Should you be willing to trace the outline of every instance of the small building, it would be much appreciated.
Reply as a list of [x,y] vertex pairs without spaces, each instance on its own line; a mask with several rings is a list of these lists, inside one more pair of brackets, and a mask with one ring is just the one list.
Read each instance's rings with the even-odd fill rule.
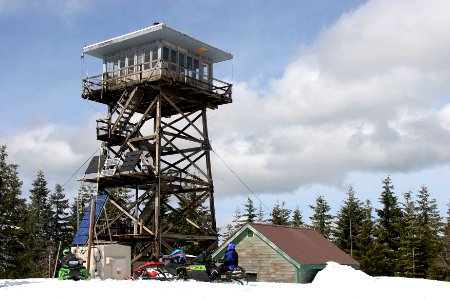
[[344,265],[348,265],[359,270],[359,263],[354,259],[315,230],[306,228],[254,223],[247,223],[213,253],[213,259],[219,259],[224,256],[228,243],[232,242],[236,244],[236,249],[239,255],[239,265],[246,270],[251,280],[267,282],[304,283],[310,283],[318,272],[326,267],[326,263],[332,261]]
[[[125,276],[131,275],[131,247],[129,246],[117,244],[106,244],[102,245],[96,245],[92,247],[90,266],[89,270],[93,270],[92,274],[94,278],[105,279],[110,279],[123,280]],[[71,248],[71,252],[87,263],[88,259],[88,246],[75,246]]]

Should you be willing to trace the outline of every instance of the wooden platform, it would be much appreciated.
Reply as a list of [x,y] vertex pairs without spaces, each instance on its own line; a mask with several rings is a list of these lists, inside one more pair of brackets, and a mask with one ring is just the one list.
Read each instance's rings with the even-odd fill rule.
[[[143,114],[150,104],[161,91],[170,96],[170,99],[184,112],[189,112],[198,110],[204,107],[215,109],[220,105],[232,103],[231,92],[232,85],[218,80],[206,82],[192,78],[164,68],[154,68],[152,72],[132,74],[116,78],[104,78],[105,76],[97,76],[83,80],[83,91],[82,98],[104,104],[114,106],[125,90],[139,86],[139,91],[143,92],[144,96],[135,111]],[[164,116],[169,116],[180,113],[172,107],[168,105],[161,109]]]

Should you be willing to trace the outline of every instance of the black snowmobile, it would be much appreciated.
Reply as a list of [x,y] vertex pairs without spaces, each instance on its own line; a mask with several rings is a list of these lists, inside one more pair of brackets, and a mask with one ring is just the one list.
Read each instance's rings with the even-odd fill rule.
[[195,258],[192,262],[178,267],[177,269],[178,279],[189,280],[202,281],[207,282],[228,283],[247,284],[248,282],[247,276],[245,271],[242,267],[238,266],[233,270],[223,273],[213,280],[210,279],[210,274],[218,269],[217,262],[212,260],[211,255],[208,255],[204,252],[203,252]]

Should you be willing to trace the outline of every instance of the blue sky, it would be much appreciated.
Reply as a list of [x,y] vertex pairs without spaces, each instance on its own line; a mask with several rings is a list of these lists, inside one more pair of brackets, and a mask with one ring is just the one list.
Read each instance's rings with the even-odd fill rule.
[[[441,212],[444,216],[450,196],[450,71],[450,20],[446,14],[450,9],[448,1],[324,1],[219,1],[116,1],[0,0],[0,51],[5,71],[0,73],[2,91],[0,117],[0,144],[7,144],[10,162],[18,163],[25,196],[39,169],[43,169],[51,189],[55,183],[65,184],[67,196],[73,197],[76,189],[76,179],[85,169],[77,170],[92,154],[99,145],[95,137],[95,119],[105,115],[105,107],[81,99],[81,79],[101,72],[101,62],[91,57],[80,58],[82,47],[150,26],[155,22],[160,22],[233,54],[234,60],[215,65],[215,77],[233,83],[233,103],[209,113],[209,127],[212,146],[221,159],[213,156],[217,216],[220,227],[229,222],[236,207],[243,204],[249,195],[271,210],[277,200],[286,202],[288,209],[301,208],[306,222],[311,213],[309,207],[319,195],[324,196],[336,213],[350,184],[360,200],[370,199],[377,207],[383,179],[390,175],[400,200],[403,192],[416,191],[423,185],[428,186],[431,196],[437,200]],[[221,158],[244,181],[251,193],[222,162]]]

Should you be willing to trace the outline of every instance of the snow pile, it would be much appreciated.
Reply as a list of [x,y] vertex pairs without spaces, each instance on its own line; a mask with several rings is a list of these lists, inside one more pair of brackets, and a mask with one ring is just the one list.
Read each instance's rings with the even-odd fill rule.
[[328,297],[335,299],[343,299],[347,300],[354,299],[374,300],[385,299],[406,299],[411,300],[415,299],[419,300],[428,299],[447,299],[450,292],[450,283],[446,282],[429,280],[398,277],[372,277],[361,271],[353,269],[352,267],[343,265],[333,262],[328,262],[326,267],[316,275],[312,285],[316,291],[320,291],[321,299]]
[[335,262],[327,262],[327,266],[317,274],[313,281],[313,285],[325,285],[329,286],[331,283],[333,286],[354,285],[356,284],[361,285],[366,285],[373,284],[375,280],[374,278],[359,270],[355,270],[355,269],[349,266],[341,265]]

